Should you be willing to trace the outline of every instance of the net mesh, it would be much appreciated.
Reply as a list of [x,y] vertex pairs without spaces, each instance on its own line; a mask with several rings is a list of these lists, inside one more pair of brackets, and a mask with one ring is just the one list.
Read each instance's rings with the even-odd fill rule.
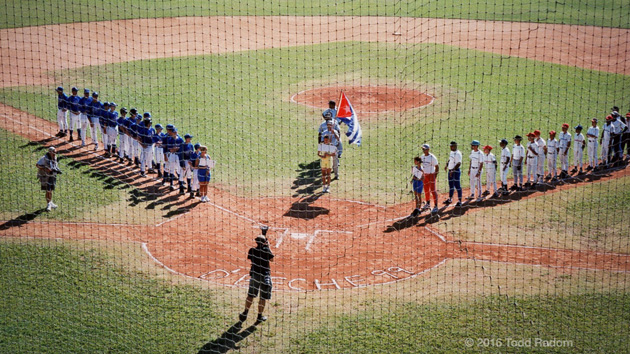
[[[630,253],[628,224],[630,131],[626,129],[630,89],[630,3],[618,0],[600,2],[482,1],[455,2],[405,1],[166,1],[114,0],[101,2],[55,1],[5,1],[0,7],[0,303],[0,352],[252,352],[303,353],[485,351],[629,352],[628,328]],[[331,108],[330,129],[323,116]],[[132,107],[140,116],[130,120]],[[109,112],[102,105],[117,103]]]

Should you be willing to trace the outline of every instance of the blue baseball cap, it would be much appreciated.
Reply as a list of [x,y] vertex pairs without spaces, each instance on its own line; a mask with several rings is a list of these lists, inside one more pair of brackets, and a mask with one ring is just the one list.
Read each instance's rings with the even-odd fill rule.
[[144,112],[143,117],[148,118],[152,117],[151,116],[150,112]]
[[189,134],[185,134],[184,137],[186,139],[190,139],[188,138],[192,139],[193,137],[193,136]]
[[175,127],[173,127],[172,130],[173,132],[177,132],[179,130]]
[[194,146],[195,149],[199,149],[201,146],[201,144],[199,143],[195,143]]
[[112,106],[116,107],[118,105],[114,102],[110,102],[110,106]]
[[99,93],[95,91],[92,93],[92,97],[98,97],[99,95]]
[[167,124],[166,127],[167,130],[171,130],[175,129],[175,126],[172,124]]
[[89,94],[90,93],[90,89],[86,88],[84,89],[84,93],[88,93]]
[[161,124],[157,124],[153,127],[155,127],[155,129],[163,129],[163,126]]
[[473,140],[471,144],[473,146],[480,146],[480,142],[477,140]]
[[582,130],[583,128],[581,124],[579,124],[573,129],[578,130]]
[[105,102],[104,101],[103,106],[109,106],[110,105],[109,102]]
[[63,90],[64,90],[62,86],[58,86],[56,89],[56,91],[60,91],[63,92]]
[[423,144],[422,147],[422,149],[426,149],[424,150],[430,149],[430,145],[428,144]]
[[78,92],[78,88],[76,87],[72,87],[71,90],[73,92]]

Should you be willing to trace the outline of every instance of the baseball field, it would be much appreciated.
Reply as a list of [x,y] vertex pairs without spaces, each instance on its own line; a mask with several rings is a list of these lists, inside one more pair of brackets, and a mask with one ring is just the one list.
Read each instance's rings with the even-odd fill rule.
[[[284,1],[218,2],[112,0],[97,4],[70,1],[6,2],[0,19],[0,257],[0,352],[184,352],[223,353],[237,349],[244,353],[519,352],[630,352],[630,218],[630,171],[626,163],[483,201],[445,206],[449,188],[444,169],[449,158],[449,142],[456,140],[463,155],[462,186],[467,197],[470,142],[478,140],[500,157],[499,141],[533,131],[560,131],[562,124],[590,126],[591,118],[598,118],[600,127],[615,105],[623,117],[630,109],[630,5],[623,1],[577,2],[503,1],[467,2],[396,1],[288,2]],[[139,169],[106,157],[92,145],[57,137],[57,87],[98,90],[101,100],[152,113],[153,123],[172,124],[206,147],[215,164],[206,203],[163,187],[156,175],[140,176]],[[331,183],[331,193],[323,193],[316,135],[328,100],[337,100],[342,90],[352,103],[363,132],[361,147],[344,142],[339,177]],[[247,254],[262,226],[268,226],[273,294],[265,310],[268,321],[255,323],[256,301],[246,322],[239,322],[250,278]],[[408,217],[415,206],[410,181],[414,157],[422,154],[421,144],[429,144],[439,163],[439,212]],[[34,164],[54,145],[61,170],[53,197],[59,207],[48,212]]]

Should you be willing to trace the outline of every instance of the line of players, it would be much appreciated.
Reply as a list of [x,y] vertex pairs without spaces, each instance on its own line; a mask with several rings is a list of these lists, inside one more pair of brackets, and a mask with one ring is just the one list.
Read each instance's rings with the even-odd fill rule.
[[[597,170],[620,166],[624,163],[623,150],[627,151],[625,159],[630,160],[630,130],[628,126],[630,111],[623,118],[619,113],[619,108],[615,106],[606,118],[606,122],[601,132],[596,118],[591,120],[591,127],[587,130],[586,137],[582,134],[583,127],[579,124],[574,128],[575,132],[573,136],[568,132],[569,124],[563,123],[557,140],[555,131],[550,131],[548,141],[543,140],[539,129],[527,134],[528,143],[526,147],[520,144],[523,139],[520,135],[515,136],[512,151],[507,147],[508,143],[507,139],[500,140],[501,153],[498,161],[492,151],[493,147],[489,145],[483,146],[483,153],[480,149],[480,141],[472,140],[468,174],[470,178],[470,196],[466,199],[481,201],[483,197],[490,194],[492,189],[494,198],[511,191],[522,191],[526,188],[534,188],[539,183],[567,178],[576,173],[583,174],[583,151],[588,148],[588,165],[586,171]],[[430,151],[430,145],[422,145],[423,155],[414,158],[411,182],[417,204],[411,216],[419,215],[422,211],[431,209],[430,201],[432,196],[434,203],[433,213],[438,213],[438,206],[436,186],[436,178],[439,171],[438,160]],[[444,204],[449,206],[456,190],[459,200],[455,206],[462,206],[462,191],[460,181],[463,159],[456,142],[452,141],[449,146],[451,150],[448,163],[444,169],[448,174],[449,197]],[[509,168],[513,170],[514,184],[508,189],[507,179]],[[569,172],[569,150],[573,146],[573,169]],[[482,172],[485,168],[486,175],[486,191],[482,189]],[[496,176],[497,169],[500,173],[501,187],[497,189]],[[422,206],[422,190],[425,194],[427,202]],[[523,171],[525,165],[527,180],[523,183]],[[600,144],[602,160],[597,159]],[[560,173],[558,174],[557,163],[560,158]],[[545,162],[547,162],[547,175],[545,175]]]
[[[94,151],[98,151],[99,132],[101,136],[105,157],[118,159],[121,164],[127,161],[128,166],[139,165],[141,177],[145,177],[147,173],[157,173],[157,177],[162,179],[162,186],[169,184],[172,190],[177,190],[173,183],[178,178],[180,194],[190,193],[190,199],[199,196],[202,202],[207,202],[207,184],[210,179],[210,169],[214,167],[214,161],[209,158],[206,147],[198,143],[192,144],[193,135],[185,134],[183,140],[178,134],[177,128],[171,124],[166,125],[166,132],[161,124],[153,125],[150,112],[140,115],[134,107],[128,111],[125,107],[116,112],[117,104],[113,102],[99,102],[99,92],[90,92],[87,88],[83,90],[84,97],[78,97],[78,88],[72,87],[70,97],[63,92],[63,87],[59,86],[56,90],[58,97],[58,110],[57,117],[59,128],[58,137],[63,137],[69,134],[69,142],[74,141],[74,128],[77,128],[77,140],[81,140],[81,146],[86,146],[86,138],[88,127],[94,144]],[[70,125],[67,119],[68,111],[70,116]]]

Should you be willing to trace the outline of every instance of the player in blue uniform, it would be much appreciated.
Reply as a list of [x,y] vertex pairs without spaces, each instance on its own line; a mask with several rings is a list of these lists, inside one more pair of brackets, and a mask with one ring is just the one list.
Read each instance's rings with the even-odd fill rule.
[[120,116],[117,118],[119,142],[118,153],[119,162],[123,164],[126,151],[127,136],[125,124],[127,119],[126,117],[127,113],[127,109],[123,106],[120,110]]
[[194,165],[196,160],[199,158],[200,154],[201,144],[195,142],[194,147],[194,151],[191,153],[189,163],[191,167],[192,173],[192,189],[190,193],[190,199],[194,198],[196,193],[199,194],[199,186],[200,186],[198,178],[198,169]]
[[183,178],[179,161],[179,157],[178,153],[184,140],[177,134],[177,128],[170,124],[166,126],[168,136],[165,141],[164,147],[165,151],[165,157],[168,173],[168,179],[165,173],[165,180],[168,180],[170,183],[170,187],[172,190],[176,190],[175,186],[173,186],[173,182],[175,178],[176,171],[180,177],[182,188],[183,186]]
[[154,153],[155,167],[157,171],[157,177],[161,179],[163,175],[162,172],[162,168],[165,168],[164,163],[165,162],[164,157],[164,152],[163,143],[167,136],[167,134],[163,132],[163,126],[160,124],[155,124],[155,130],[156,132],[154,140]]
[[103,104],[98,100],[99,96],[98,92],[94,91],[92,94],[92,101],[90,104],[88,111],[88,116],[90,121],[90,125],[91,137],[95,146],[93,151],[98,151],[98,136],[97,132],[101,130],[100,127],[100,119],[101,111],[103,108]]
[[59,127],[59,132],[55,135],[58,137],[63,137],[67,135],[68,125],[67,119],[68,101],[68,96],[62,91],[64,90],[62,86],[58,86],[56,90],[58,97],[57,108],[58,106],[57,116],[57,120]]
[[155,135],[155,130],[151,127],[152,123],[151,116],[149,112],[145,112],[143,116],[144,118],[142,122],[138,124],[137,133],[142,150],[141,152],[140,175],[144,177],[146,176],[145,171],[152,166],[151,164],[153,160],[153,150]]
[[191,159],[191,155],[194,151],[194,147],[191,141],[193,136],[189,134],[185,134],[184,141],[181,145],[179,152],[180,166],[182,172],[179,177],[180,187],[180,194],[184,194],[185,192],[184,180],[186,180],[188,189],[187,192],[192,194],[191,178],[192,180],[192,167],[190,163]]
[[81,117],[80,108],[79,104],[81,99],[78,95],[78,88],[73,86],[71,90],[72,94],[67,100],[67,108],[70,113],[70,118],[69,135],[70,133],[69,141],[72,142],[74,141],[73,134],[73,128],[77,125],[77,141],[80,135],[81,121]]
[[79,109],[81,113],[81,129],[78,129],[79,136],[82,141],[82,146],[86,145],[85,139],[87,134],[88,127],[90,123],[89,122],[88,111],[90,110],[92,99],[90,96],[90,90],[86,88],[84,90],[84,97],[81,98],[79,102]]
[[137,132],[138,126],[138,122],[140,117],[137,112],[136,108],[131,108],[130,113],[130,118],[128,122],[127,130],[130,135],[129,160],[130,158],[128,165],[130,166],[133,164],[139,165],[139,158],[138,152],[139,144]]
[[114,102],[110,102],[109,111],[107,112],[108,116],[107,126],[106,128],[108,144],[107,147],[107,157],[112,157],[110,156],[116,157],[116,141],[118,134],[118,112],[116,112],[117,104]]
[[109,102],[104,102],[101,111],[100,110],[99,122],[101,130],[101,136],[104,150],[106,157],[109,153],[107,149],[108,143],[107,128],[109,124],[110,115],[109,114]]

